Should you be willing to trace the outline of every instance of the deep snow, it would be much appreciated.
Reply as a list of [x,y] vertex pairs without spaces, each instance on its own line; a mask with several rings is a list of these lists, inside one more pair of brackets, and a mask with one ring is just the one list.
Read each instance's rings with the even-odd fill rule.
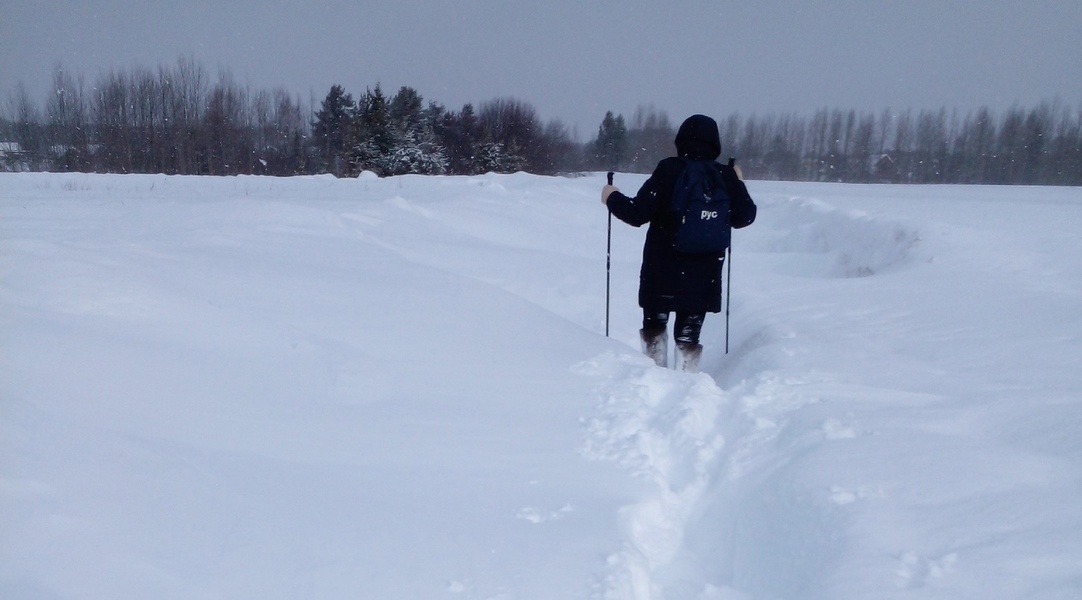
[[[734,235],[731,353],[724,355],[724,315],[711,315],[704,330],[704,374],[690,375],[659,369],[638,353],[635,289],[643,231],[613,223],[612,339],[604,337],[606,215],[598,200],[603,175],[572,179],[529,176],[268,179],[0,173],[0,598],[19,599],[213,598],[698,599],[1080,598],[1082,587],[1082,190],[1075,188],[844,185],[748,182],[761,211],[757,224]],[[643,176],[617,174],[617,186],[634,191]]]

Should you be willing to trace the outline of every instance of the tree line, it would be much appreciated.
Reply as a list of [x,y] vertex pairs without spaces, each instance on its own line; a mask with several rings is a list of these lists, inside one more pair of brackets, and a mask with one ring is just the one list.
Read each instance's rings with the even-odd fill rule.
[[[880,114],[824,108],[807,117],[796,114],[741,117],[735,113],[719,121],[723,157],[735,157],[748,179],[885,183],[1082,185],[1082,107],[1074,110],[1057,102],[1045,102],[1032,109],[1013,107],[997,117],[987,106],[964,114],[945,110],[884,110]],[[648,172],[660,157],[671,153],[674,131],[666,116],[639,109],[630,128],[621,116],[607,114],[592,145],[597,167],[607,164],[631,171]]]
[[57,68],[43,109],[20,87],[11,98],[0,121],[1,166],[11,170],[31,170],[224,175],[241,174],[291,175],[325,173],[348,177],[369,169],[381,175],[510,172],[521,170],[549,174],[579,169],[577,147],[566,126],[555,120],[544,124],[531,104],[512,98],[497,98],[474,107],[471,103],[454,112],[435,102],[426,102],[416,90],[407,86],[388,96],[378,84],[355,99],[337,84],[314,110],[283,90],[255,91],[238,83],[225,71],[214,79],[195,61],[181,58],[176,65],[108,72],[89,86],[82,77]]
[[1012,107],[997,117],[986,106],[963,114],[956,110],[884,111],[879,114],[821,109],[809,118],[792,115],[742,119],[731,117],[722,125],[722,145],[735,149],[747,176],[762,179],[912,183],[1082,185],[1082,107],[1075,111],[1057,102],[1045,102],[1033,108]]
[[[529,102],[502,97],[453,111],[406,85],[389,95],[378,84],[355,97],[338,84],[319,102],[304,103],[284,90],[254,91],[237,83],[227,71],[213,77],[197,62],[182,57],[175,65],[103,73],[93,84],[58,67],[44,105],[39,107],[21,87],[11,96],[0,124],[0,169],[29,170],[226,175],[241,174],[290,175],[328,173],[348,178],[368,169],[380,175],[419,174],[469,174],[523,171],[552,174],[597,170],[649,172],[660,159],[672,154],[676,127],[666,114],[653,107],[639,107],[630,118],[607,112],[592,140],[580,144],[560,120],[543,122]],[[963,113],[946,109],[869,112],[823,108],[811,114],[728,115],[718,120],[724,157],[735,156],[747,178],[812,181],[1082,185],[1082,113],[1053,100],[1032,108],[1014,107],[998,115],[986,107]]]
[[309,170],[305,150],[308,128],[301,103],[283,90],[254,92],[236,83],[227,72],[220,73],[214,82],[201,65],[181,58],[175,66],[110,72],[91,85],[58,67],[43,109],[31,100],[21,85],[10,101],[3,135],[19,145],[18,156],[7,158],[30,170],[226,175],[242,173],[297,173]]

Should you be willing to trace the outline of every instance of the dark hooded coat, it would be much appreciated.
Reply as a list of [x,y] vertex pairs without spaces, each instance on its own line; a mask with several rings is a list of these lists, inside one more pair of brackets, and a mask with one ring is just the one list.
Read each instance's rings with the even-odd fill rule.
[[733,228],[744,228],[755,220],[756,206],[733,168],[716,162],[720,152],[720,138],[716,122],[705,115],[692,115],[680,126],[675,141],[678,156],[663,159],[633,198],[616,191],[608,197],[607,204],[611,213],[621,220],[636,227],[649,223],[643,251],[643,260],[640,274],[639,305],[654,312],[716,313],[721,311],[722,271],[724,254],[685,254],[674,250],[676,224],[671,205],[672,192],[680,175],[686,167],[688,160],[712,160],[724,180],[730,199],[730,222]]

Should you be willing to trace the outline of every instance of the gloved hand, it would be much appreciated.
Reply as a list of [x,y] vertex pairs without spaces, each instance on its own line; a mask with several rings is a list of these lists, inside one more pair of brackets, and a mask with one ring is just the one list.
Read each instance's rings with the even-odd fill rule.
[[607,201],[610,194],[614,192],[619,191],[615,186],[611,185],[605,185],[602,191],[601,198],[602,203],[607,205]]

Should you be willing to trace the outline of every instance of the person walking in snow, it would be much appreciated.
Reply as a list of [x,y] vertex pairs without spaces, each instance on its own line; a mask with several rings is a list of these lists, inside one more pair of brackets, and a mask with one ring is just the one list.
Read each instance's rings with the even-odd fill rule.
[[610,184],[603,188],[602,201],[611,213],[622,221],[636,227],[649,223],[644,245],[638,297],[643,313],[643,322],[640,334],[644,353],[662,367],[668,366],[668,321],[671,313],[675,313],[674,335],[678,370],[697,371],[702,349],[699,338],[706,313],[719,313],[722,306],[722,270],[725,252],[689,253],[676,250],[677,219],[672,204],[675,188],[681,175],[694,161],[705,161],[719,173],[729,200],[729,223],[732,228],[743,228],[754,222],[757,209],[735,167],[715,162],[721,152],[719,129],[711,117],[697,114],[686,119],[679,128],[675,138],[676,156],[662,159],[634,197],[626,196]]

